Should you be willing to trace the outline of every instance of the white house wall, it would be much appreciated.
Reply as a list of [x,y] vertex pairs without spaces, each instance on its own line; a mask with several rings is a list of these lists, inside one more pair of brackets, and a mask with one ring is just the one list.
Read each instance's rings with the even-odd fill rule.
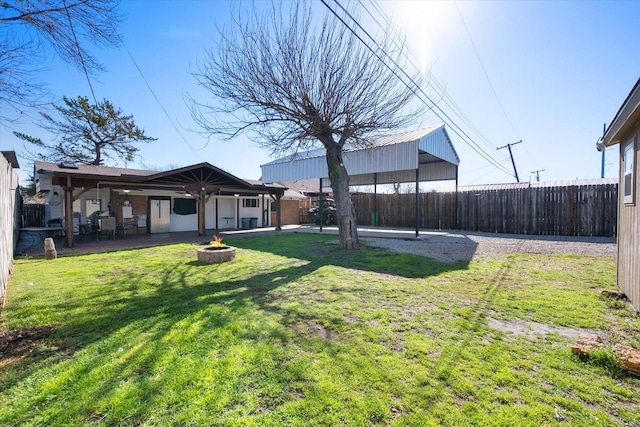
[[[240,203],[239,218],[258,218],[257,222],[258,226],[267,226],[269,221],[263,225],[263,209],[269,210],[270,198],[264,197],[264,207],[262,196],[255,197],[258,201],[258,207],[242,207],[243,196],[239,198],[232,196],[213,196],[208,201],[205,207],[205,224],[207,229],[214,229],[216,225],[215,216],[216,211],[215,204],[218,199],[218,225],[219,229],[236,228],[241,222],[238,218],[238,212],[237,203]],[[101,199],[101,209],[106,211],[110,202],[110,188],[94,188],[82,194],[82,196],[73,202],[73,210],[80,215],[80,223],[84,225],[87,221],[86,200]],[[64,219],[64,193],[60,186],[49,186],[49,190],[45,196],[45,202],[48,207],[48,219]],[[197,231],[197,214],[185,215],[178,215],[171,212],[170,217],[170,232]],[[165,191],[157,190],[147,190],[134,193],[138,196],[172,196],[171,206],[173,206],[173,197],[191,197],[183,194],[178,196],[173,192],[169,194]],[[76,188],[74,192],[80,192],[81,188]]]
[[[197,213],[188,215],[179,215],[172,213],[170,215],[170,232],[197,231],[198,229],[198,217]],[[172,205],[173,207],[173,200]]]

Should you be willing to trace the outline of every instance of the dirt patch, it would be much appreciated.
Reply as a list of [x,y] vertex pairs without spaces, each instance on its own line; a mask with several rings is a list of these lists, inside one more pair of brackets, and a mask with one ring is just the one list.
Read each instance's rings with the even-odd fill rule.
[[34,349],[41,347],[41,341],[49,337],[55,328],[49,325],[43,325],[32,327],[15,329],[0,333],[0,367],[33,354]]
[[307,336],[309,338],[313,337],[317,337],[329,340],[333,342],[337,342],[337,337],[335,333],[329,329],[325,328],[323,325],[312,322],[306,322],[302,323],[297,323],[292,325],[292,328],[296,333]]
[[519,319],[514,319],[506,321],[497,320],[490,317],[487,318],[489,327],[500,331],[517,335],[525,336],[529,338],[534,338],[537,336],[545,336],[548,334],[555,333],[561,336],[576,339],[580,334],[587,333],[595,333],[591,330],[554,326],[550,326],[541,323],[530,321],[526,321]]

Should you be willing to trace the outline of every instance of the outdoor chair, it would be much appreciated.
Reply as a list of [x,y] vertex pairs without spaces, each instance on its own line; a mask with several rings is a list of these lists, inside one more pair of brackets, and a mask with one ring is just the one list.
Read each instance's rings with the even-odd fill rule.
[[116,217],[106,217],[102,216],[104,217],[99,217],[99,229],[98,234],[110,234],[115,241],[116,229]]

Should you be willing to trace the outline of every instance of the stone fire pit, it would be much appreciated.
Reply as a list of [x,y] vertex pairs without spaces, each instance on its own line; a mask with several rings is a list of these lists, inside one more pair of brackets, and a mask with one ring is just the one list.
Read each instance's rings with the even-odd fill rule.
[[217,247],[213,246],[207,246],[197,250],[197,256],[199,262],[211,264],[216,263],[220,263],[230,261],[234,259],[236,254],[236,247],[226,246]]

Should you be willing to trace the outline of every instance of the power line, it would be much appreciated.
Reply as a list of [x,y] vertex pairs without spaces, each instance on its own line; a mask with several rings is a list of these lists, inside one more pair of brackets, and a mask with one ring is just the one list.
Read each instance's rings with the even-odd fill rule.
[[[433,111],[436,116],[442,120],[450,123],[451,130],[470,146],[477,153],[491,163],[497,168],[502,170],[506,173],[510,173],[491,156],[482,149],[458,124],[453,121],[445,111],[441,109],[407,73],[391,56],[381,49],[380,50],[393,64],[417,89],[433,106],[429,106],[427,103],[408,83],[404,81],[392,67],[382,58],[338,15],[336,11],[327,4],[325,0],[320,0],[333,14],[359,40],[406,86],[429,108]],[[349,12],[337,0],[333,0],[338,6],[358,27],[365,35],[375,43],[375,40]],[[435,107],[441,114],[433,110]],[[442,116],[446,117],[446,121]]]
[[[384,55],[388,57],[395,66],[427,99],[434,107],[430,107],[421,96],[400,77],[395,70],[388,65],[354,30],[323,0],[322,1],[324,5],[355,35],[377,58],[399,78],[401,82],[407,86],[414,94],[442,120],[446,122],[439,113],[432,110],[435,108],[441,112],[449,121],[451,130],[459,136],[464,141],[467,137],[466,143],[475,151],[491,163],[492,163],[498,168],[502,167],[490,155],[483,150],[470,138],[466,132],[453,121],[444,110],[442,110],[406,72],[392,57],[382,50],[381,51]],[[334,1],[353,22],[375,43],[375,40],[349,12],[336,0]],[[507,173],[506,169],[502,169]],[[466,135],[463,138],[462,134]]]
[[483,73],[500,108],[505,118],[516,135],[518,134],[515,128],[510,120],[496,91],[488,74],[475,43],[467,26],[466,22],[463,17],[457,1],[454,1],[458,14],[462,22],[466,32],[468,36],[474,51],[482,69]]
[[176,132],[191,151],[196,155],[198,159],[202,161],[202,159],[197,152],[205,148],[208,144],[206,144],[201,148],[197,150],[193,148],[179,130],[171,118],[169,114],[150,85],[137,63],[128,49],[124,48],[126,52],[139,73],[145,84],[165,115]]
[[74,40],[75,45],[78,51],[78,55],[85,75],[93,98],[96,105],[98,104],[90,78],[86,66],[79,44],[73,25],[73,21],[72,20],[65,0],[63,0],[62,3],[69,22],[70,27]]
[[[478,128],[450,96],[445,88],[438,80],[433,73],[429,72],[427,77],[432,87],[440,92],[441,100],[481,139],[488,148],[492,149],[496,146],[491,144]],[[406,48],[401,50],[404,57],[415,69],[420,70],[420,68],[413,63],[412,59],[417,62],[420,61],[417,55],[410,45],[402,46],[394,40],[392,41],[397,49]],[[376,12],[380,14],[386,25],[393,33],[396,38],[402,36],[393,26],[391,20],[380,6],[374,0],[368,4],[372,4]],[[361,6],[383,31],[385,28],[368,8],[362,0],[357,0]],[[413,56],[410,59],[409,55]]]
[[[456,122],[425,93],[429,101],[451,121],[450,126],[457,135],[474,150],[497,168],[510,175],[512,175],[504,168],[488,153],[481,148]],[[436,88],[440,90],[442,96],[441,100],[468,126],[492,149],[494,148],[468,117],[448,94],[444,88],[437,80],[433,74],[429,72],[429,81],[433,82]],[[413,63],[406,52],[412,54],[413,58],[417,60],[417,56],[410,46],[401,45],[394,40],[391,40],[396,48],[402,51],[401,53],[406,61],[419,71],[419,68]],[[390,28],[395,37],[400,37],[399,33],[391,24],[391,22],[382,9],[374,2],[372,2],[377,11],[383,18],[388,28]],[[359,2],[361,6],[378,25],[381,29],[385,29],[376,18],[360,0]],[[375,42],[372,36],[346,11],[344,7],[340,6],[362,30],[371,39]],[[454,127],[455,126],[468,138],[468,142]],[[398,68],[403,69],[392,58],[391,59]],[[434,112],[441,120],[445,121],[435,110]],[[484,155],[477,150],[474,145],[485,154]],[[419,88],[420,91],[424,93],[423,89]],[[404,73],[412,81],[411,77]]]

